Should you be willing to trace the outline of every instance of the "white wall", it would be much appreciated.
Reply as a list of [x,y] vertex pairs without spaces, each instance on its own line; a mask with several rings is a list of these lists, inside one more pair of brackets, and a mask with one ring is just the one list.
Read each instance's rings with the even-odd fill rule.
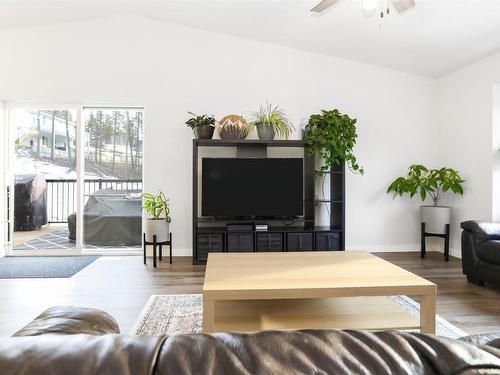
[[230,113],[249,113],[268,100],[282,106],[298,126],[311,114],[323,108],[338,108],[358,119],[359,140],[357,154],[366,171],[365,176],[347,175],[347,247],[351,249],[392,250],[415,250],[419,248],[418,201],[396,200],[385,194],[386,187],[393,178],[405,172],[408,165],[415,162],[434,164],[437,157],[436,125],[432,111],[436,82],[430,79],[264,43],[141,19],[115,18],[87,22],[55,25],[38,28],[0,32],[2,55],[0,62],[0,96],[10,101],[81,102],[88,104],[132,104],[145,106],[145,189],[153,191],[160,187],[172,198],[175,251],[176,255],[191,254],[191,133],[184,125],[187,111],[212,114],[218,117]]
[[453,235],[451,246],[456,255],[460,249],[460,222],[466,220],[500,220],[499,207],[495,210],[494,206],[498,204],[499,184],[495,182],[497,188],[494,189],[493,169],[494,163],[498,165],[500,142],[499,134],[500,120],[499,112],[500,98],[496,85],[500,80],[500,53],[497,53],[460,70],[446,76],[438,81],[438,100],[436,104],[439,110],[438,117],[440,126],[439,131],[439,159],[441,163],[457,168],[464,176],[467,182],[464,186],[465,192],[463,197],[448,198],[448,202],[453,203]]
[[6,129],[4,123],[5,112],[4,111],[4,104],[2,100],[0,100],[0,147],[2,148],[2,152],[0,154],[0,221],[0,257],[5,256],[6,234],[6,222],[7,216],[5,203],[7,198],[6,199],[5,181],[6,177],[5,173],[6,165],[6,153],[4,147],[4,140],[6,137]]

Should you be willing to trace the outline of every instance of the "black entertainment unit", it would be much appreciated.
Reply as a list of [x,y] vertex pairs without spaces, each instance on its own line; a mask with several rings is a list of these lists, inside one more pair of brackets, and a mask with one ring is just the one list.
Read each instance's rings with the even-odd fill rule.
[[[343,163],[336,169],[325,173],[330,181],[329,198],[318,199],[315,193],[315,181],[317,172],[314,155],[305,155],[305,141],[299,140],[204,140],[194,139],[193,146],[193,264],[205,264],[210,252],[272,252],[295,251],[336,251],[345,249],[345,180]],[[228,158],[200,157],[199,147],[236,147],[236,157]],[[301,158],[266,158],[268,147],[286,147],[303,148]],[[330,226],[315,226],[315,208],[322,204],[328,204],[330,209]],[[254,223],[268,224],[268,231],[258,230]],[[205,191],[205,196],[200,198],[200,190]],[[230,181],[226,186],[224,181]],[[277,195],[285,191],[283,195]]]

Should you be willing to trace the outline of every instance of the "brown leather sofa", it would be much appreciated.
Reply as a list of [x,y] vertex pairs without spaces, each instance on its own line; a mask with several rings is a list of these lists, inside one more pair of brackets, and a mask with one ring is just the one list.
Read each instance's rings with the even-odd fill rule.
[[46,311],[12,337],[0,339],[0,374],[55,374],[138,374],[167,374],[171,375],[198,374],[479,374],[500,374],[500,335],[489,335],[470,336],[461,340],[452,340],[424,334],[388,331],[375,333],[360,331],[310,330],[285,332],[264,332],[252,334],[217,333],[212,335],[200,334],[169,336],[134,336],[120,335],[118,325],[112,317],[104,312],[92,309],[69,307],[55,307]]

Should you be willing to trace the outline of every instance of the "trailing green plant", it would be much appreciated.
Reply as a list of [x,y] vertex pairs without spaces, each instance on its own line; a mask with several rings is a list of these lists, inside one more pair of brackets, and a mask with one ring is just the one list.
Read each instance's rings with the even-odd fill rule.
[[429,169],[423,165],[416,164],[409,166],[408,173],[405,177],[399,177],[394,180],[387,189],[387,193],[393,192],[394,196],[408,194],[412,197],[416,194],[419,194],[423,202],[429,195],[433,201],[435,207],[437,206],[439,199],[444,192],[451,191],[456,194],[463,195],[463,189],[462,185],[465,181],[456,170],[446,167],[438,169]]
[[283,138],[288,139],[294,129],[293,125],[286,115],[284,111],[277,106],[274,106],[267,102],[266,105],[260,107],[259,111],[252,115],[253,120],[247,126],[245,130],[247,133],[256,126],[260,124],[264,126],[272,126],[279,137]]
[[167,223],[171,222],[169,202],[161,190],[159,190],[155,195],[148,193],[143,194],[144,199],[144,203],[143,207],[144,209],[152,219],[157,220],[165,219]]
[[342,114],[338,109],[332,110],[322,110],[320,114],[314,114],[310,116],[308,123],[305,127],[306,143],[307,153],[310,155],[318,152],[324,162],[321,168],[320,172],[325,172],[330,170],[339,165],[344,161],[353,173],[364,174],[364,169],[358,163],[355,155],[353,149],[356,143],[357,135],[355,123],[358,120],[350,118],[347,114]]
[[191,112],[187,112],[192,115],[194,116],[185,122],[187,126],[193,129],[198,128],[196,127],[211,126],[215,126],[215,122],[216,122],[215,118],[212,116],[204,115],[198,116]]

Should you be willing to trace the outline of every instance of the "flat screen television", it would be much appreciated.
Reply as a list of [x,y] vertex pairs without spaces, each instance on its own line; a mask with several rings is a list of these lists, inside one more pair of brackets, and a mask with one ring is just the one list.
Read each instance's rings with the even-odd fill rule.
[[202,216],[229,217],[290,217],[303,215],[303,159],[299,158],[202,158]]

